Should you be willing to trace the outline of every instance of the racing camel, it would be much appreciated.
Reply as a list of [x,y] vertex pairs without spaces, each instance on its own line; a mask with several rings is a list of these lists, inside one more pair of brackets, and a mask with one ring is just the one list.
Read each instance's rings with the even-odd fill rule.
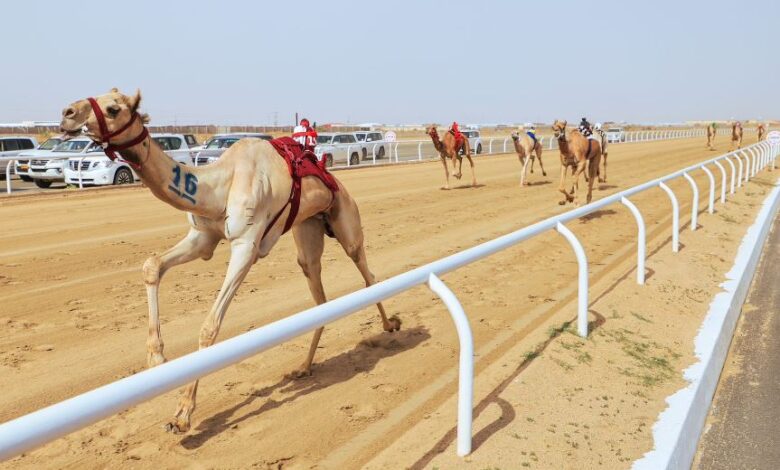
[[[375,282],[367,263],[358,207],[343,185],[330,174],[318,167],[312,154],[302,153],[301,147],[288,137],[270,142],[258,139],[241,140],[224,153],[216,163],[200,167],[185,166],[173,160],[151,139],[145,125],[149,117],[138,112],[142,95],[126,96],[114,89],[107,94],[74,102],[62,111],[61,130],[69,137],[84,134],[104,146],[106,154],[113,160],[119,155],[133,167],[144,183],[158,199],[186,213],[191,228],[184,239],[163,254],[149,257],[142,268],[149,306],[148,366],[152,367],[165,362],[159,321],[158,290],[161,278],[170,268],[199,258],[209,260],[220,240],[226,239],[230,248],[230,259],[224,281],[215,301],[200,330],[199,349],[209,347],[215,342],[226,311],[238,288],[254,263],[268,254],[284,232],[291,228],[298,253],[298,261],[316,303],[321,305],[326,299],[320,276],[325,233],[334,236],[354,262],[368,286]],[[191,416],[195,408],[198,381],[184,388],[173,420],[165,426],[169,432],[180,433],[189,431]],[[313,359],[323,328],[318,328],[315,333],[307,356],[297,375],[310,374]],[[381,304],[377,304],[384,330],[390,332],[400,329],[400,319],[393,317],[388,319]]]
[[717,123],[713,122],[708,125],[706,129],[707,137],[707,148],[710,150],[715,150],[714,145],[715,138],[716,134],[716,124]]
[[[474,167],[474,163],[472,159],[471,152],[468,139],[464,137],[462,142],[458,143],[453,132],[451,131],[446,132],[443,139],[440,139],[437,129],[435,125],[431,125],[426,132],[431,138],[435,148],[439,155],[445,170],[446,184],[443,189],[450,189],[449,180],[449,172],[447,164],[447,158],[451,159],[453,170],[453,176],[459,180],[462,175],[462,157],[459,152],[462,149],[471,166],[472,178],[472,186],[477,186]],[[456,163],[457,159],[457,173],[455,173]]]
[[603,164],[603,175],[602,177],[601,168],[597,168],[598,181],[601,183],[605,183],[607,180],[607,171],[608,143],[608,139],[605,131],[602,128],[598,127],[594,130],[594,134],[598,134],[601,147],[601,160]]
[[764,123],[758,123],[757,128],[758,142],[762,141],[766,133],[766,127]]
[[[579,194],[579,178],[587,168],[588,173],[587,178],[588,187],[586,199],[586,203],[590,203],[592,199],[592,188],[600,166],[601,148],[598,140],[585,138],[577,129],[572,129],[567,136],[566,131],[567,122],[556,120],[553,124],[552,128],[559,145],[561,162],[561,169],[559,191],[564,195],[564,199],[559,202],[560,206],[573,201],[576,205],[580,205]],[[570,167],[572,171],[573,178],[571,191],[566,192],[566,173]]]
[[532,137],[528,132],[523,132],[521,137],[518,133],[513,132],[511,136],[519,160],[522,165],[521,178],[521,186],[529,184],[526,181],[526,170],[530,162],[530,172],[533,173],[533,168],[534,160],[538,159],[543,176],[547,176],[542,163],[542,144],[536,137]]
[[740,149],[741,147],[743,135],[743,130],[741,122],[735,121],[732,125],[731,143],[732,147],[732,151],[736,149]]

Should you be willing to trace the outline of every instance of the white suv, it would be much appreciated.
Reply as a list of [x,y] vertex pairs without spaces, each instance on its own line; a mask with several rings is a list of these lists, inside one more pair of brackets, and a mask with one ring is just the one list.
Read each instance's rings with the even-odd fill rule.
[[626,138],[623,128],[617,127],[613,128],[608,128],[606,132],[607,142],[610,143],[625,142]]
[[[469,146],[472,152],[476,154],[481,154],[483,149],[479,130],[467,129],[460,132],[469,140]],[[463,153],[462,149],[460,153]]]
[[375,151],[376,155],[376,158],[384,158],[386,151],[384,138],[381,132],[377,131],[358,131],[353,133],[357,140],[361,145],[362,157],[364,159],[372,158]]
[[88,138],[82,137],[62,142],[55,146],[49,154],[36,158],[34,157],[29,160],[29,167],[28,174],[34,181],[36,185],[41,188],[49,188],[53,182],[65,180],[64,171],[68,159],[74,157],[86,156],[91,152],[102,151],[101,147],[94,143]]
[[212,163],[218,160],[223,153],[235,143],[242,139],[249,138],[257,138],[265,140],[273,140],[272,136],[268,134],[256,133],[237,133],[233,134],[218,134],[209,139],[200,149],[197,153],[194,159],[194,164],[198,166]]
[[178,134],[154,133],[150,135],[161,148],[166,153],[173,159],[186,165],[192,165],[196,156],[198,144],[196,138],[191,134]]
[[[34,149],[39,144],[35,138],[24,136],[0,136],[0,157],[17,157],[22,151]],[[5,158],[0,160],[0,176],[5,177],[7,168],[11,158]]]
[[347,163],[347,158],[350,166],[357,165],[360,163],[360,154],[362,146],[357,140],[354,134],[345,132],[346,133],[322,133],[317,136],[317,144],[313,152],[321,159],[324,158],[328,167],[341,162]]
[[45,141],[33,150],[24,151],[19,153],[19,160],[16,160],[14,171],[23,181],[32,182],[33,180],[31,176],[29,176],[30,168],[29,169],[30,158],[41,157],[45,157],[51,155],[54,148],[64,140],[60,137],[52,137]]

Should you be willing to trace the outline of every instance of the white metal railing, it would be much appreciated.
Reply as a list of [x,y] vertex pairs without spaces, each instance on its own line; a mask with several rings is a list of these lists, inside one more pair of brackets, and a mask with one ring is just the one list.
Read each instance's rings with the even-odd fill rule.
[[[333,169],[338,169],[359,166],[416,161],[440,158],[430,139],[406,140],[392,142],[376,142],[327,145],[327,151],[333,159]],[[650,131],[645,130],[625,132],[618,140],[609,142],[609,144],[627,143],[677,139],[706,136],[706,130],[702,128]],[[513,151],[513,145],[510,137],[486,137],[476,139],[472,149],[472,154],[477,154],[477,149],[482,148],[480,154],[494,155]],[[10,161],[6,171],[6,192],[11,193],[11,171],[19,157],[0,157],[0,161],[5,160]],[[557,148],[557,140],[549,136],[540,136],[539,139],[545,149],[551,150]],[[314,151],[320,158],[323,153],[323,146],[317,146]],[[78,179],[80,188],[83,188],[80,161]],[[192,164],[199,165],[196,154]],[[720,128],[719,134],[731,130]],[[366,159],[363,158],[363,148],[366,148]],[[34,157],[38,159],[47,157]]]
[[[555,230],[566,238],[575,253],[578,263],[577,329],[581,336],[587,336],[588,276],[587,258],[579,240],[564,224],[615,203],[622,203],[633,213],[638,227],[637,260],[637,283],[644,284],[645,242],[645,224],[641,213],[628,197],[658,186],[669,195],[672,206],[672,250],[679,250],[679,207],[676,196],[666,182],[681,177],[687,179],[694,189],[694,204],[698,204],[698,188],[689,173],[699,169],[708,171],[707,166],[734,159],[741,163],[741,157],[746,158],[744,176],[746,181],[758,171],[771,164],[772,169],[780,146],[773,146],[765,141],[688,167],[668,175],[611,195],[599,200],[401,274],[376,284],[163,364],[5,423],[0,426],[0,461],[9,458],[169,391],[376,303],[420,285],[426,285],[442,299],[456,326],[460,346],[457,442],[457,452],[461,457],[471,452],[473,385],[473,338],[465,312],[452,291],[438,277],[548,231]],[[715,178],[709,178],[710,202],[715,189]],[[725,190],[725,178],[721,178],[722,198]],[[736,169],[731,163],[733,184]]]

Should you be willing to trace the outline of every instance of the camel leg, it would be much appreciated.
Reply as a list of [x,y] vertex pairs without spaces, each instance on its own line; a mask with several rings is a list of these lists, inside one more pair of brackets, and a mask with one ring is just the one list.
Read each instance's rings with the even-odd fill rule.
[[[323,252],[325,227],[322,221],[314,218],[310,218],[292,228],[293,235],[298,252],[298,263],[301,267],[306,278],[313,299],[318,305],[327,302],[321,279],[321,257]],[[298,378],[311,375],[311,365],[324,328],[320,327],[315,331],[307,357],[302,366],[290,375],[294,378]]]
[[[573,175],[573,179],[576,185],[576,192],[573,199],[575,205],[580,205],[579,177],[584,174],[585,170],[588,165],[588,159],[584,159],[578,162],[576,169],[575,168]],[[589,184],[592,188],[592,179]]]
[[453,171],[454,171],[456,163],[457,159],[457,163],[458,168],[457,173],[453,175],[459,180],[462,176],[462,164],[463,158],[457,155],[457,153],[456,152],[456,160],[453,161]]
[[542,155],[543,149],[542,151],[542,147],[540,144],[536,146],[536,156],[538,160],[543,176],[547,176],[543,166],[542,159]]
[[564,196],[563,200],[559,201],[559,205],[564,205],[568,202],[571,202],[573,199],[571,195],[567,192],[565,186],[566,178],[566,174],[568,166],[569,165],[563,164],[561,166],[559,190]]
[[599,159],[601,155],[597,154],[590,163],[589,171],[590,173],[590,177],[586,199],[586,203],[590,203],[592,199],[592,195],[593,187],[595,181],[598,177],[598,173],[600,165]]
[[[199,338],[199,349],[203,349],[212,345],[215,341],[227,309],[234,296],[237,289],[249,271],[256,258],[257,251],[255,247],[254,236],[250,239],[241,238],[231,241],[231,255],[225,279],[214,304],[209,314],[202,325]],[[175,433],[182,433],[188,431],[190,427],[190,419],[196,405],[196,395],[199,381],[195,381],[184,389],[173,420],[166,425],[166,430]]]
[[197,258],[210,259],[219,240],[216,236],[191,228],[186,237],[161,255],[149,257],[143,265],[143,275],[147,293],[149,316],[149,328],[147,344],[147,363],[150,368],[165,362],[163,352],[164,344],[161,337],[159,318],[159,310],[158,293],[161,280],[166,271],[174,266],[189,262]]
[[608,153],[603,153],[602,156],[603,160],[603,164],[604,170],[603,179],[600,178],[599,181],[602,182],[606,183],[607,181],[607,159]]
[[[366,288],[376,283],[375,278],[369,268],[364,247],[364,238],[358,206],[352,198],[342,191],[339,202],[335,217],[330,218],[331,226],[336,237],[346,253],[353,261],[364,279]],[[400,319],[394,316],[390,318],[387,317],[382,302],[376,304],[382,323],[384,331],[389,332],[400,330],[401,323]]]
[[477,182],[475,174],[475,166],[471,155],[470,152],[467,156],[469,162],[472,175],[472,185],[473,187],[477,186]]
[[445,171],[445,175],[446,183],[444,189],[450,190],[449,179],[449,172],[448,165],[446,159],[447,158],[440,154],[440,158],[443,165]]
[[522,165],[521,176],[521,186],[524,186],[528,184],[526,181],[526,173],[529,162],[529,157],[525,156],[525,152],[523,152],[523,156],[519,155],[519,159]]

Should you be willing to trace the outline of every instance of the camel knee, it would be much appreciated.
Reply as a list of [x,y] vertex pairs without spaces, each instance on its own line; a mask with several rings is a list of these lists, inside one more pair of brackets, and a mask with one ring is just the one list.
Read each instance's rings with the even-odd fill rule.
[[218,334],[218,328],[210,324],[209,325],[205,325],[201,328],[199,336],[199,347],[202,348],[208,347],[214,343]]
[[321,264],[319,261],[313,262],[301,257],[299,257],[297,261],[302,270],[303,273],[306,278],[310,278],[311,274],[321,272]]
[[361,245],[354,243],[346,246],[345,250],[347,254],[353,262],[358,263],[360,260],[362,251],[361,249]]
[[152,256],[147,259],[144,264],[142,269],[143,273],[144,282],[148,285],[155,285],[159,284],[161,275],[161,260],[159,256]]

